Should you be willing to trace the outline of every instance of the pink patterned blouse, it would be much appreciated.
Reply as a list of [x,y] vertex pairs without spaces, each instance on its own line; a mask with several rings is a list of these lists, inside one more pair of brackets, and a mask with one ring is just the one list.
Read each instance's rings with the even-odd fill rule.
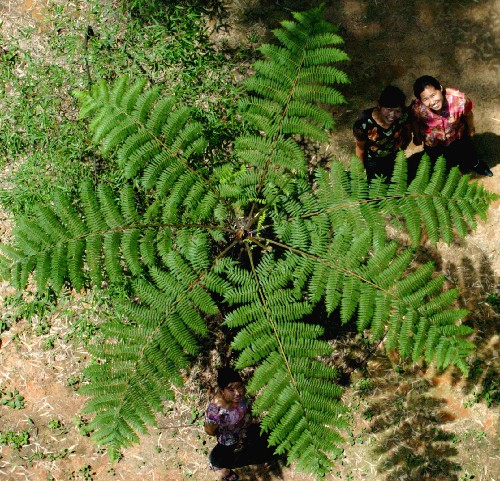
[[449,146],[454,140],[462,138],[464,134],[466,125],[464,118],[473,108],[473,103],[464,93],[452,88],[446,88],[445,95],[445,100],[442,111],[439,114],[434,112],[423,104],[419,99],[415,99],[411,106],[413,116],[417,121],[422,130],[421,133],[425,145],[432,147],[439,145]]
[[244,399],[234,408],[230,409],[224,408],[214,403],[210,403],[206,409],[205,418],[207,424],[214,424],[219,426],[218,435],[218,443],[227,446],[237,444],[244,435],[245,430],[250,422],[250,414],[246,398]]

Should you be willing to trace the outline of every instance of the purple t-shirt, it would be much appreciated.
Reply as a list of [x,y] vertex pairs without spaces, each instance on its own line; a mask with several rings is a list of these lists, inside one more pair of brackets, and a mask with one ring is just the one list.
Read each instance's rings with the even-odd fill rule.
[[233,445],[238,443],[250,419],[247,401],[245,397],[236,407],[230,409],[224,408],[214,403],[210,403],[207,408],[205,414],[205,419],[207,424],[214,424],[219,426],[217,441],[224,446]]

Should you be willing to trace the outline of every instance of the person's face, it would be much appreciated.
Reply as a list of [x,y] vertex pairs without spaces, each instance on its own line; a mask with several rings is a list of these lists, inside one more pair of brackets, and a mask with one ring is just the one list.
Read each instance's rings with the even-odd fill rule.
[[443,106],[443,100],[444,100],[442,92],[439,88],[439,90],[432,86],[427,86],[420,94],[420,99],[424,105],[434,111],[440,111]]
[[381,108],[380,106],[380,113],[383,120],[387,123],[391,124],[402,116],[403,111],[402,107],[397,107],[391,108],[382,106]]
[[243,398],[245,393],[245,389],[244,385],[240,382],[232,382],[227,385],[222,391],[222,395],[225,401],[228,403],[238,404]]

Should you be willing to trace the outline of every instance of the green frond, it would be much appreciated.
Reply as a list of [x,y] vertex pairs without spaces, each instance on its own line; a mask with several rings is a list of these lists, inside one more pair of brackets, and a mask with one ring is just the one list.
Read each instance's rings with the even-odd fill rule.
[[99,184],[97,191],[97,195],[105,222],[109,228],[115,228],[124,226],[125,222],[121,213],[115,194],[109,185],[103,184]]
[[344,97],[340,92],[333,88],[325,86],[313,85],[302,85],[300,84],[295,87],[294,98],[304,101],[327,104],[330,105],[339,105],[347,102]]
[[54,209],[58,216],[66,227],[73,238],[84,237],[88,232],[87,226],[86,226],[77,212],[71,205],[67,196],[56,190],[54,201]]
[[164,125],[166,123],[169,116],[173,110],[177,100],[173,97],[161,97],[155,105],[152,111],[149,112],[149,116],[146,125],[146,130],[149,131],[154,138],[158,138]]
[[68,254],[67,264],[68,274],[72,285],[76,291],[80,291],[83,288],[85,279],[83,271],[84,264],[83,263],[83,257],[86,243],[84,239],[77,239],[68,241],[67,255]]
[[343,51],[339,49],[333,48],[325,48],[317,47],[319,48],[314,48],[306,52],[306,55],[304,61],[305,66],[309,67],[310,66],[340,62],[349,60],[349,56]]
[[140,245],[141,231],[138,229],[129,229],[122,234],[121,241],[121,249],[124,261],[134,277],[144,274],[144,268],[140,260],[141,257],[140,252]]
[[112,231],[105,234],[103,242],[104,264],[111,283],[115,285],[120,285],[124,283],[123,271],[121,261],[120,250],[119,248],[121,244],[121,233],[117,231]]
[[349,79],[345,73],[335,67],[327,65],[316,65],[304,68],[300,72],[298,78],[301,81],[308,83],[314,83],[331,84],[335,83],[342,84],[346,84],[350,82]]
[[[123,109],[129,114],[138,107],[136,107],[139,97],[142,95],[147,82],[146,78],[140,78],[135,80],[132,85],[128,85],[127,90],[123,94],[117,101],[117,105]],[[152,90],[153,97],[148,93],[147,97],[150,102],[153,100],[155,92],[157,96],[158,89]],[[145,99],[141,97],[140,109],[144,108]],[[149,102],[149,107],[151,107],[151,103]]]
[[422,315],[431,316],[438,312],[451,306],[458,296],[458,291],[455,289],[451,289],[442,293],[433,299],[428,303],[420,307],[419,310]]
[[38,223],[40,226],[50,238],[52,242],[65,242],[70,236],[70,234],[57,216],[53,208],[39,205],[34,208]]
[[421,317],[419,321],[415,336],[413,348],[412,357],[413,362],[418,362],[422,355],[423,355],[425,343],[426,343],[430,325],[430,321],[425,317]]
[[50,277],[51,269],[51,258],[49,252],[41,252],[36,256],[35,277],[35,282],[37,286],[37,291],[41,292],[45,291]]
[[100,289],[103,280],[102,271],[103,270],[102,263],[102,258],[103,240],[101,235],[89,235],[86,239],[86,257],[90,280],[91,280],[93,285]]
[[104,231],[108,228],[104,217],[100,209],[100,205],[98,197],[91,183],[88,181],[82,184],[80,192],[80,197],[86,221],[91,231],[96,232]]
[[64,243],[56,246],[53,252],[51,260],[51,268],[50,281],[53,289],[56,293],[60,292],[64,284],[66,278],[67,270],[67,247]]
[[264,58],[255,63],[240,110],[243,133],[232,145],[208,146],[201,123],[191,119],[191,109],[143,79],[133,81],[123,76],[109,85],[101,81],[88,93],[78,92],[82,117],[88,117],[91,134],[105,156],[116,158],[118,172],[112,184],[83,182],[78,199],[56,193],[52,202],[34,208],[34,218],[17,219],[10,245],[0,245],[0,274],[20,291],[33,279],[39,290],[104,289],[103,296],[117,314],[100,325],[99,336],[88,347],[94,360],[84,372],[90,380],[80,391],[90,397],[85,411],[95,416],[90,424],[95,442],[107,446],[111,457],[117,459],[122,448],[137,442],[166,402],[174,398],[172,385],[180,385],[194,359],[211,344],[205,341],[217,322],[233,336],[231,349],[237,353],[236,368],[253,370],[248,390],[256,396],[254,410],[277,453],[285,453],[299,468],[320,477],[331,469],[343,442],[340,431],[347,428],[349,419],[332,361],[332,345],[324,338],[336,335],[332,318],[355,323],[358,331],[415,362],[434,363],[439,369],[454,364],[465,373],[473,346],[469,339],[473,331],[464,322],[469,312],[455,308],[458,290],[447,290],[444,276],[436,276],[431,262],[422,266],[415,254],[424,229],[432,242],[450,241],[476,227],[477,218],[485,219],[491,202],[499,197],[454,169],[447,173],[444,158],[433,164],[424,154],[414,180],[408,186],[408,164],[403,152],[397,154],[395,170],[388,184],[381,179],[368,182],[363,164],[355,155],[347,168],[339,160],[329,159],[329,168],[313,168],[311,140],[325,141],[333,124],[331,106],[346,102],[338,87],[350,81],[337,65],[347,59],[337,28],[323,19],[322,6],[283,22],[274,33],[278,44],[260,47]]

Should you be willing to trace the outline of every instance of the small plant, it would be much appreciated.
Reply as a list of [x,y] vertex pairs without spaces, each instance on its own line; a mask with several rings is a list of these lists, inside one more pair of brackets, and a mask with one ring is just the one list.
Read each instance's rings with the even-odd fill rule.
[[460,476],[459,481],[469,481],[475,479],[475,476],[467,472],[465,473],[464,473]]
[[9,318],[8,314],[4,314],[2,318],[0,318],[0,334],[5,331],[9,330],[11,326],[11,322]]
[[72,390],[77,391],[79,388],[82,382],[83,378],[82,374],[78,375],[79,376],[74,375],[70,376],[66,381],[66,385],[72,389]]
[[62,428],[62,424],[60,420],[56,419],[52,419],[48,424],[48,427],[53,430],[58,429]]
[[80,416],[74,418],[74,423],[76,428],[82,436],[89,436],[92,431],[88,426],[88,422],[82,417]]
[[89,464],[85,464],[84,466],[79,469],[79,472],[82,476],[84,481],[92,481],[93,479],[92,475],[94,474],[90,465]]
[[485,302],[489,303],[495,312],[500,313],[500,295],[497,293],[493,293],[489,295],[488,295]]
[[56,419],[52,419],[48,424],[49,429],[54,430],[52,431],[57,431],[58,434],[64,434],[68,432],[68,430],[60,420]]
[[12,408],[13,409],[24,409],[25,405],[24,398],[21,394],[20,396],[18,389],[14,389],[14,391],[6,393],[1,401],[1,404]]
[[199,411],[195,408],[194,407],[191,411],[191,419],[189,420],[190,424],[194,424],[202,426],[204,421],[203,422],[204,413],[203,411]]
[[57,337],[55,336],[50,336],[44,340],[43,349],[47,351],[52,349],[54,348]]
[[367,393],[373,390],[374,386],[373,381],[370,379],[364,378],[360,378],[357,384],[357,388],[360,393]]
[[74,451],[70,449],[64,448],[61,449],[61,450],[55,453],[48,453],[46,456],[47,459],[51,461],[63,459],[69,456],[69,454],[73,453]]
[[46,319],[42,319],[41,321],[37,323],[34,329],[34,333],[39,336],[49,334],[51,327],[51,326],[50,322]]
[[0,445],[7,445],[18,451],[22,448],[21,447],[29,444],[29,433],[26,431],[19,431],[15,432],[11,430],[0,433]]

